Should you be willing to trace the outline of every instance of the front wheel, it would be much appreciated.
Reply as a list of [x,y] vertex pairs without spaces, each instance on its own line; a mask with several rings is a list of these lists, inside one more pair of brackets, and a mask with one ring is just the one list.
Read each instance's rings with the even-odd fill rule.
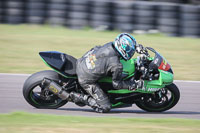
[[179,90],[176,85],[172,83],[164,88],[163,88],[159,91],[153,94],[148,94],[142,97],[141,97],[140,101],[136,102],[136,105],[140,108],[146,111],[151,112],[162,112],[170,109],[175,106],[178,102],[180,98],[180,94]]
[[25,82],[23,88],[23,95],[26,101],[31,105],[37,108],[48,109],[55,109],[60,107],[66,104],[67,102],[68,101],[64,100],[61,99],[57,96],[52,93],[47,89],[43,86],[42,87],[42,82],[44,78],[47,78],[52,80],[57,81],[59,80],[59,76],[55,71],[48,70],[44,71],[38,72],[30,76]]

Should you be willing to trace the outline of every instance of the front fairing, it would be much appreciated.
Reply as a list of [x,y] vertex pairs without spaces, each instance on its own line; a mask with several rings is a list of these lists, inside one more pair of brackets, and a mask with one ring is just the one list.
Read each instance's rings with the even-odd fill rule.
[[[129,91],[128,89],[114,90],[107,91],[110,93],[114,93],[123,94],[136,92],[145,93],[153,93],[163,88],[167,85],[171,84],[173,81],[174,76],[172,71],[171,68],[171,67],[166,60],[166,59],[153,49],[155,54],[155,56],[154,57],[150,57],[149,60],[152,60],[152,62],[157,60],[158,63],[156,64],[155,62],[156,68],[154,69],[157,69],[159,74],[159,78],[156,80],[150,80],[152,81],[146,80],[144,82],[145,85],[144,89],[137,89],[134,91]],[[134,72],[135,70],[135,63],[137,59],[132,59],[133,62],[132,65],[134,64]],[[134,76],[134,73],[132,73],[133,75],[126,76],[129,77]],[[123,62],[123,66],[128,64]],[[131,67],[130,63],[128,68]],[[170,72],[169,69],[171,70]],[[169,66],[167,66],[168,64]],[[132,72],[131,70],[130,72]],[[170,66],[170,68],[169,67]]]
[[159,70],[159,75],[160,75],[158,80],[150,80],[152,81],[146,80],[144,82],[144,88],[142,89],[137,89],[133,91],[129,91],[128,89],[114,90],[110,90],[107,92],[112,93],[123,94],[136,92],[145,93],[153,93],[161,89],[162,88],[163,88],[167,85],[171,84],[173,81],[173,74],[169,72],[161,70]]

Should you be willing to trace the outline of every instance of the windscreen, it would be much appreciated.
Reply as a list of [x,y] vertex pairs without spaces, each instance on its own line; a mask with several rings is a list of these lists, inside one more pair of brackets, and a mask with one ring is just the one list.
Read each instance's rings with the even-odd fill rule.
[[148,47],[147,48],[147,49],[153,52],[154,54],[155,52],[155,55],[153,61],[150,63],[149,68],[153,70],[158,69],[166,71],[169,71],[171,67],[165,58],[152,48]]

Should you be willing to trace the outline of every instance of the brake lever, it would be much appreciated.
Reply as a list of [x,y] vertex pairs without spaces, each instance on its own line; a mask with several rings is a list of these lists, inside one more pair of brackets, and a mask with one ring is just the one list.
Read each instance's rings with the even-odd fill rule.
[[147,49],[146,48],[145,46],[144,50],[144,54],[148,57],[150,57],[150,56]]

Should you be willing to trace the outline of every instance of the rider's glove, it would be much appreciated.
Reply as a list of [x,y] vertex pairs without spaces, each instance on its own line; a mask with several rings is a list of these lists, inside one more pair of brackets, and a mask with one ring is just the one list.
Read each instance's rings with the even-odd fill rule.
[[138,44],[136,46],[136,52],[140,54],[143,54],[145,49],[143,46],[144,45]]
[[136,83],[136,88],[139,89],[143,89],[144,87],[144,80],[139,80],[135,81]]
[[151,57],[150,56],[148,52],[146,47],[142,47],[144,46],[140,44],[137,44],[136,47],[136,52],[139,54],[143,54],[147,56],[147,57]]
[[133,91],[137,89],[144,89],[144,80],[136,80],[138,81],[134,80],[132,86],[129,87],[128,90]]

